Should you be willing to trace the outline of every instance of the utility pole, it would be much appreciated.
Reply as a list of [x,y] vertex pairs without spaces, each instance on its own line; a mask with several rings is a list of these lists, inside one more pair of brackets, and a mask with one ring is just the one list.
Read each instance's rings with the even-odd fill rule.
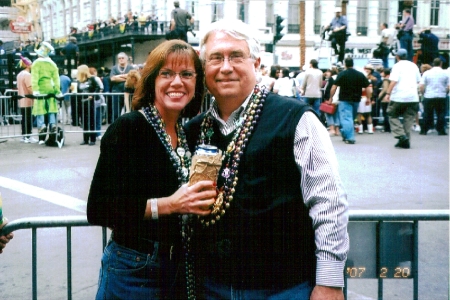
[[302,0],[300,2],[299,16],[300,26],[299,25],[300,33],[299,31],[300,37],[300,69],[304,64],[305,66],[305,54],[306,50],[305,29],[305,2],[306,1]]

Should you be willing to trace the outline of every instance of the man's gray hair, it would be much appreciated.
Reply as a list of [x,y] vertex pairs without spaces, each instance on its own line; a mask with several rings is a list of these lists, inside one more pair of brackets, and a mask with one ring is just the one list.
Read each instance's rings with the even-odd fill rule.
[[247,42],[249,49],[251,58],[256,59],[260,58],[260,44],[257,38],[258,32],[253,28],[249,25],[237,19],[223,19],[218,21],[211,24],[208,30],[204,35],[200,42],[200,58],[205,62],[205,46],[211,34],[217,32],[222,32],[230,36],[239,40],[244,40]]
[[128,56],[125,52],[121,52],[117,54],[117,58],[119,56],[123,56],[127,58],[128,60]]

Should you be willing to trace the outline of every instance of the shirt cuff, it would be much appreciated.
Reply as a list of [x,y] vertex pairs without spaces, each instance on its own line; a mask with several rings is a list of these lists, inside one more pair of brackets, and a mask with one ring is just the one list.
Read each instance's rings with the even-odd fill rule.
[[316,270],[316,285],[328,286],[333,287],[344,287],[344,273],[345,261],[330,261],[318,260]]

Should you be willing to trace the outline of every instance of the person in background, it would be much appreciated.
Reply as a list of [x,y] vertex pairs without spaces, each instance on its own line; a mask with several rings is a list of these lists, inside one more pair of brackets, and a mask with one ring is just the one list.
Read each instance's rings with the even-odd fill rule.
[[415,21],[411,14],[411,10],[409,8],[403,10],[403,18],[401,22],[396,25],[396,29],[398,30],[397,36],[399,40],[401,49],[407,50],[407,58],[411,63],[414,55],[413,42],[413,29]]
[[329,25],[325,26],[325,30],[329,29],[333,32],[330,35],[333,50],[335,55],[338,55],[338,62],[343,62],[345,53],[345,44],[347,40],[347,29],[348,23],[346,17],[341,15],[341,7],[335,7],[335,16]]
[[[367,88],[363,88],[361,99],[357,111],[358,131],[359,135],[364,133],[363,117],[366,122],[367,126],[367,133],[372,134],[374,133],[373,128],[372,109],[373,104],[373,100],[372,96],[376,93],[372,92],[371,94],[367,95]],[[373,91],[377,83],[376,76],[372,75],[373,69],[373,65],[367,65],[363,68],[366,73],[366,76],[369,82],[370,83],[368,87]]]
[[[187,288],[185,259],[191,232],[187,226],[190,215],[207,216],[216,193],[213,181],[200,181],[188,187],[191,154],[181,122],[183,117],[191,118],[199,112],[205,92],[202,64],[195,50],[188,44],[180,40],[164,41],[154,49],[147,58],[141,79],[132,102],[133,111],[119,117],[107,130],[102,139],[99,158],[91,184],[87,206],[87,217],[90,224],[110,227],[112,232],[102,258],[97,295],[95,299],[190,299]],[[117,273],[118,262],[125,271]]]
[[281,69],[282,76],[276,80],[273,89],[273,93],[279,94],[281,96],[296,98],[296,86],[294,81],[295,80],[290,78],[290,73],[289,69],[285,68]]
[[[31,69],[32,85],[33,95],[50,94],[61,95],[58,69],[56,65],[49,56],[49,53],[55,49],[49,43],[44,41],[36,51],[38,58],[33,63]],[[55,98],[49,98],[47,99],[38,99],[34,101],[32,113],[36,118],[37,126],[39,134],[39,144],[44,146],[47,132],[47,127],[45,123],[45,115],[48,115],[49,128],[51,133],[56,133],[57,129],[56,122],[56,115],[58,111],[58,106]]]
[[[125,88],[124,86],[126,81],[127,75],[130,71],[134,69],[131,64],[128,63],[128,57],[123,51],[117,55],[118,60],[118,64],[112,67],[110,75],[111,83],[111,93],[123,93]],[[112,95],[112,105],[111,118],[110,123],[114,122],[120,115],[121,111],[124,106],[124,100],[123,96],[119,95]]]
[[[416,65],[408,60],[408,51],[405,49],[399,49],[396,54],[397,63],[392,67],[390,78],[390,83],[385,99],[389,101],[387,112],[389,116],[391,131],[394,137],[399,140],[395,147],[397,148],[410,149],[410,131],[415,119],[419,107],[418,84],[421,79],[419,69]],[[403,117],[403,122],[399,119]]]
[[125,108],[125,113],[127,113],[131,111],[131,103],[133,95],[136,89],[138,83],[141,77],[141,74],[136,70],[132,70],[128,73],[127,78],[125,84],[124,96]]
[[[33,136],[29,136],[32,132],[32,126],[33,120],[32,115],[33,103],[33,99],[27,98],[19,98],[18,103],[20,108],[22,119],[21,123],[22,135],[23,135],[22,142],[27,143],[37,143],[38,141]],[[28,58],[22,56],[19,62],[19,66],[22,70],[17,76],[17,83],[18,95],[23,96],[28,95],[32,95],[33,93],[31,81],[31,76],[30,72],[32,63]]]
[[338,87],[340,87],[339,96],[339,103],[338,107],[341,127],[341,133],[343,140],[346,144],[355,144],[354,127],[354,122],[359,104],[361,100],[363,88],[366,88],[366,97],[371,98],[372,93],[372,89],[369,82],[363,73],[358,71],[353,68],[354,64],[352,57],[349,57],[344,60],[346,70],[340,72],[335,81],[330,92],[330,97],[329,101],[331,102],[335,94]]
[[88,145],[92,146],[95,145],[96,139],[95,127],[95,98],[98,98],[98,96],[90,95],[88,93],[100,93],[100,87],[95,77],[90,74],[88,65],[80,65],[77,69],[77,89],[78,93],[84,93],[89,95],[84,95],[78,97],[78,102],[81,102],[82,114],[82,124],[84,132],[83,135],[83,142],[79,145]]
[[383,62],[383,67],[385,68],[389,68],[388,57],[395,38],[395,33],[396,33],[395,29],[391,28],[388,28],[388,24],[386,23],[381,23],[380,27],[381,33],[381,37],[379,49],[381,50],[381,58]]
[[188,43],[187,33],[190,26],[194,23],[194,19],[189,12],[185,10],[180,8],[180,4],[179,1],[174,1],[174,8],[171,13],[170,30],[176,33],[176,38],[180,39]]
[[69,74],[69,77],[72,77],[72,70],[76,69],[79,63],[79,48],[77,44],[77,40],[75,37],[71,36],[70,38],[69,36],[69,42],[61,51],[61,55],[64,55],[65,57],[66,64],[67,68],[67,74]]
[[419,42],[421,45],[421,63],[424,64],[433,64],[433,62],[435,58],[439,58],[439,39],[435,34],[431,32],[431,27],[428,27],[424,29],[419,33]]
[[[94,102],[95,112],[95,122],[96,138],[97,140],[101,140],[101,133],[102,117],[103,113],[102,110],[106,102],[105,101],[104,95],[99,95],[94,97],[95,98]],[[103,93],[104,91],[104,87],[102,79],[98,77],[98,73],[96,68],[94,67],[89,67],[89,73],[95,78],[96,82],[99,87],[99,93]]]
[[109,69],[105,67],[101,67],[99,70],[98,75],[102,81],[104,89],[103,92],[105,93],[104,97],[105,101],[104,105],[102,102],[101,106],[103,106],[102,111],[102,125],[105,125],[107,122],[107,117],[111,115],[112,111],[112,96],[107,94],[111,92],[111,86],[110,71]]
[[389,117],[387,113],[387,109],[389,102],[385,97],[389,87],[390,83],[389,76],[390,78],[390,72],[391,72],[390,68],[387,68],[382,71],[381,75],[383,78],[381,89],[381,90],[378,97],[378,101],[380,104],[382,112],[383,120],[383,127],[382,132],[391,132],[389,120]]
[[67,125],[71,124],[71,108],[70,95],[66,95],[70,92],[70,88],[72,81],[68,76],[64,74],[64,70],[60,68],[59,71],[59,77],[60,83],[61,93],[65,95],[64,99],[61,104],[61,108],[63,113],[62,115],[62,119],[63,123]]
[[434,128],[434,113],[436,113],[437,121],[435,127],[439,135],[447,135],[445,128],[446,98],[450,88],[450,80],[446,73],[442,68],[442,60],[436,57],[433,61],[433,68],[423,73],[420,82],[420,90],[423,95],[423,102],[424,110],[422,127],[420,133],[422,135],[426,135],[429,129]]
[[[326,79],[323,98],[326,103],[332,104],[336,106],[339,104],[339,87],[338,87],[332,100],[329,102],[331,88],[335,81],[339,72],[336,67],[332,67],[332,68],[327,70],[324,74]],[[336,107],[335,113],[331,115],[327,113],[326,116],[327,125],[329,126],[329,132],[330,136],[340,136],[340,127],[339,112]]]
[[301,101],[262,90],[256,83],[256,71],[260,64],[260,46],[255,29],[241,21],[224,19],[210,25],[200,44],[200,54],[204,64],[206,86],[214,98],[209,109],[186,124],[187,139],[192,151],[196,145],[205,144],[218,147],[225,155],[217,183],[219,193],[208,215],[201,217],[193,238],[193,249],[200,299],[343,299],[344,268],[348,250],[347,217],[347,201],[338,172],[336,159],[328,132],[310,106]]
[[323,78],[323,73],[318,67],[318,61],[313,58],[310,62],[310,66],[305,72],[304,79],[301,87],[300,88],[301,93],[303,97],[303,101],[311,105],[318,115],[322,114],[319,109],[322,98],[322,90],[321,90]]

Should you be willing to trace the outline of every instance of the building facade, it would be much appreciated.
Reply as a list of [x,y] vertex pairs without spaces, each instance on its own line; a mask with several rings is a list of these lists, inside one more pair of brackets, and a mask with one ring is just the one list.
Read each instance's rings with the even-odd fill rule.
[[[352,0],[348,1],[330,0],[305,0],[305,41],[306,49],[304,54],[300,54],[300,0],[184,0],[180,0],[180,7],[189,10],[196,20],[194,30],[200,32],[195,38],[189,34],[191,44],[198,44],[198,38],[211,22],[224,18],[238,18],[260,30],[263,44],[272,44],[274,15],[279,15],[284,18],[284,37],[275,45],[274,54],[266,53],[262,58],[268,64],[277,63],[285,67],[300,68],[301,55],[306,56],[306,61],[319,56],[321,51],[330,51],[327,42],[320,41],[320,30],[323,25],[329,24],[334,15],[335,7],[345,5],[348,24],[349,37],[346,46],[353,55],[367,55],[380,40],[379,24],[385,22],[392,28],[401,18],[403,7],[411,6],[416,23],[413,31],[418,32],[431,25],[432,30],[440,39],[440,51],[450,52],[449,36],[450,32],[450,0],[428,0],[406,1],[374,0]],[[59,39],[68,35],[71,26],[81,30],[91,23],[112,18],[120,20],[129,10],[138,15],[142,13],[156,17],[161,22],[170,21],[170,13],[173,8],[173,1],[145,0],[13,0],[13,5],[36,3],[39,5],[39,18],[42,31],[31,33],[45,40]],[[36,11],[19,11],[31,20],[36,17]],[[416,39],[413,46],[417,49],[421,48]]]

